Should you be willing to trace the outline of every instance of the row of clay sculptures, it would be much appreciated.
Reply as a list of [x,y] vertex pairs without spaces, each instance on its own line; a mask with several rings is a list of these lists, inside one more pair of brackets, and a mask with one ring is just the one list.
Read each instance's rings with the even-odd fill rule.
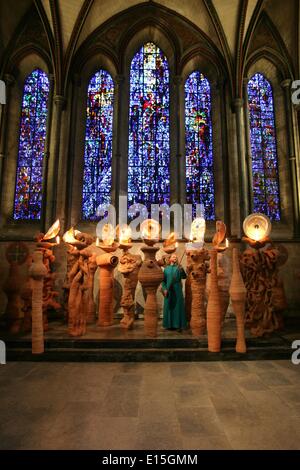
[[[259,336],[282,327],[281,311],[287,307],[283,287],[278,275],[278,267],[285,262],[284,257],[278,249],[272,246],[264,250],[246,250],[240,258],[237,248],[232,248],[232,277],[230,282],[225,265],[229,258],[222,253],[219,240],[214,240],[213,249],[187,250],[187,278],[185,287],[186,303],[186,312],[193,336],[198,337],[208,331],[209,351],[219,351],[221,346],[221,326],[231,298],[232,306],[237,319],[237,351],[245,353],[244,322],[255,336]],[[97,322],[99,326],[108,326],[113,324],[113,297],[114,269],[118,266],[118,271],[124,275],[124,285],[121,305],[123,312],[121,326],[128,329],[134,327],[135,313],[135,293],[138,281],[142,284],[146,298],[144,318],[146,335],[154,337],[157,335],[158,316],[156,298],[156,292],[162,280],[162,266],[168,262],[169,255],[165,255],[159,260],[155,260],[159,247],[143,245],[144,260],[138,255],[130,253],[130,247],[120,246],[123,254],[119,257],[114,254],[119,245],[113,245],[108,252],[101,253],[99,249],[95,250],[94,239],[88,234],[79,232],[75,234],[76,242],[68,246],[67,257],[67,273],[64,285],[64,301],[67,314],[68,328],[70,336],[80,336],[85,334],[87,325],[96,322],[96,307],[94,299],[95,270],[99,269],[99,309]],[[54,257],[52,249],[54,245],[37,237],[37,248],[42,254],[42,260],[46,270],[43,286],[42,297],[44,330],[47,330],[47,311],[54,308],[58,310],[62,307],[57,301],[58,292],[54,289],[54,274],[51,267]],[[22,291],[24,316],[24,325],[27,331],[31,325],[31,304],[32,288],[30,284]],[[210,271],[210,283],[207,283],[207,275]]]

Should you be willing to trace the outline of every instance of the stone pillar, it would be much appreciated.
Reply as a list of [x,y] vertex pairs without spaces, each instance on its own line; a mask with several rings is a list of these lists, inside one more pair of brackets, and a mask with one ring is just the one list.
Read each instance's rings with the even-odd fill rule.
[[293,201],[293,207],[294,237],[296,238],[300,237],[300,218],[299,207],[300,203],[299,198],[299,184],[297,176],[297,170],[295,150],[294,137],[292,114],[291,97],[291,79],[287,79],[281,82],[281,86],[284,91],[286,114],[286,123],[288,146],[288,154],[290,171],[292,187]]
[[243,80],[243,86],[244,108],[243,106],[244,113],[245,147],[245,156],[246,160],[247,176],[249,195],[250,198],[249,205],[249,212],[252,211],[252,203],[250,203],[252,199],[251,194],[252,196],[252,157],[251,153],[250,130],[249,112],[248,107],[248,80],[247,78]]
[[[66,177],[67,181],[65,204],[65,225],[66,226],[62,227],[63,231],[67,230],[67,227],[75,225],[78,222],[72,219],[72,205],[74,201],[74,197],[73,190],[74,187],[73,183],[75,158],[76,154],[76,133],[78,132],[78,128],[77,124],[78,120],[78,109],[79,91],[81,84],[81,79],[78,73],[73,75],[72,80],[72,84],[70,119],[69,141],[68,150],[67,169],[67,173]],[[82,155],[82,159],[84,158]]]
[[[170,111],[170,157],[175,156],[176,155],[174,164],[170,163],[170,178],[171,184],[170,191],[171,203],[178,203],[183,204],[186,202],[185,187],[185,158],[182,157],[185,155],[185,144],[182,146],[180,145],[181,141],[182,127],[184,128],[184,122],[182,126],[181,118],[185,115],[181,113],[182,104],[184,105],[184,100],[181,99],[182,95],[181,91],[183,88],[183,78],[179,75],[175,75],[173,78],[173,111],[171,108]],[[171,138],[173,134],[174,138]],[[184,140],[184,134],[183,136],[183,142]]]
[[47,124],[44,156],[43,173],[43,177],[42,200],[41,223],[41,230],[46,233],[47,230],[46,225],[46,216],[47,198],[48,176],[49,158],[50,154],[49,150],[50,144],[51,128],[52,124],[53,102],[54,81],[54,77],[53,73],[48,75],[49,81],[49,86],[48,109]]
[[15,82],[15,78],[9,74],[4,75],[4,79],[6,86],[6,104],[1,106],[2,112],[1,110],[0,129],[0,187],[2,187],[3,171],[4,165],[4,161],[6,154],[6,146],[8,134],[8,115],[10,103],[11,93],[11,88]]
[[249,213],[249,194],[247,172],[247,166],[246,162],[245,153],[243,133],[243,119],[242,115],[243,111],[243,100],[239,98],[234,100],[233,104],[236,122],[237,146],[238,167],[239,177],[239,188],[240,210],[240,231],[242,234],[242,225],[245,218]]
[[55,119],[53,123],[53,137],[52,135],[53,148],[52,155],[50,155],[49,164],[49,169],[48,182],[49,186],[48,195],[48,200],[46,216],[46,226],[50,226],[57,217],[56,211],[57,209],[57,196],[60,190],[57,185],[59,169],[59,161],[60,145],[62,122],[62,115],[64,107],[66,100],[63,96],[59,95],[54,96],[55,111],[54,115]]
[[[227,228],[227,236],[231,236],[231,217],[230,194],[230,186],[229,163],[228,140],[227,110],[226,99],[226,82],[225,80],[219,84],[219,93],[221,97],[220,108],[221,106],[221,120],[220,124],[221,128],[222,150],[223,181],[224,205],[224,222]],[[215,186],[215,194],[217,190]]]
[[121,156],[120,143],[120,139],[122,120],[121,121],[122,113],[122,101],[121,99],[123,91],[124,77],[123,75],[117,75],[115,78],[114,107],[113,135],[113,146],[112,169],[112,180],[111,201],[114,206],[116,210],[116,216],[118,221],[119,211],[119,204],[118,197],[119,199],[120,177],[120,164]]

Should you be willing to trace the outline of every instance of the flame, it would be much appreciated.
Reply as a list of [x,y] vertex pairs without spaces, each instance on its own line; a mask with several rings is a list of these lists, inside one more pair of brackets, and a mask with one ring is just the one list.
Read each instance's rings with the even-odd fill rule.
[[115,236],[115,231],[114,227],[110,224],[105,224],[102,229],[102,240],[104,245],[109,246],[113,245]]
[[131,242],[132,232],[131,228],[126,224],[122,224],[117,226],[116,231],[117,236],[121,244],[123,243],[127,244]]
[[206,225],[205,220],[203,217],[199,217],[194,219],[191,225],[190,240],[193,241],[200,243],[200,242],[204,243],[204,237]]
[[[164,245],[165,247],[169,246],[174,245],[175,241],[176,243],[177,236],[176,232],[171,232],[166,240],[165,239]],[[178,244],[177,245],[178,247]]]
[[56,243],[57,245],[60,244],[60,236],[56,236]]
[[270,234],[271,228],[271,224],[270,220],[266,215],[258,213],[253,213],[247,217],[244,221],[243,226],[244,231],[247,237],[255,241],[261,241]]
[[160,227],[159,223],[156,220],[152,219],[146,219],[148,220],[144,220],[141,224],[141,230],[142,238],[146,239],[155,240],[159,239]]
[[72,226],[63,236],[63,241],[70,244],[74,243],[78,242],[77,241],[74,235],[75,235],[74,229]]
[[43,240],[49,240],[55,238],[58,234],[60,230],[60,221],[61,220],[57,219],[54,224],[50,227],[46,234],[44,235]]

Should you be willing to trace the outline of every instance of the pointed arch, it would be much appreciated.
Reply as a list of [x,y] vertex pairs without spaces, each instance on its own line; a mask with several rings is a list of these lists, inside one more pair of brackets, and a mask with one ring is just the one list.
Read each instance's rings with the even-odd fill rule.
[[152,42],[148,42],[142,46],[132,59],[130,72],[129,134],[128,167],[128,206],[137,203],[144,204],[150,212],[151,204],[170,204],[170,152],[169,129],[169,68],[167,59],[161,49]]
[[16,180],[13,216],[15,220],[41,220],[42,202],[43,167],[45,152],[47,125],[48,106],[49,90],[50,86],[47,74],[40,69],[35,69],[26,78],[24,84],[20,127],[19,146],[17,163]]
[[202,204],[205,212],[205,218],[212,221],[215,217],[214,179],[213,170],[213,148],[212,129],[211,106],[211,93],[210,84],[207,78],[199,71],[194,71],[187,78],[185,84],[185,143],[186,165],[186,185],[187,203],[192,204],[195,211],[195,204]]
[[249,115],[250,137],[252,168],[252,185],[253,211],[263,213],[270,217],[271,220],[280,220],[280,198],[276,133],[273,94],[272,85],[262,73],[255,73],[250,79],[247,86]]
[[102,69],[93,75],[89,83],[88,88],[86,119],[85,145],[84,154],[84,163],[82,211],[82,218],[85,220],[95,220],[98,218],[97,213],[98,208],[102,205],[110,204],[111,200],[112,168],[112,146],[113,124],[114,84],[112,77],[106,70]]

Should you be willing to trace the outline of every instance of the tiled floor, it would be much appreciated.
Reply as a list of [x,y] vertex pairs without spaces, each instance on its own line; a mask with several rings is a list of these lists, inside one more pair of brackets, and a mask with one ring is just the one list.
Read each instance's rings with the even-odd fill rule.
[[0,367],[0,449],[232,449],[300,449],[300,366],[293,365],[288,361],[272,361],[244,362],[154,363],[11,363]]

